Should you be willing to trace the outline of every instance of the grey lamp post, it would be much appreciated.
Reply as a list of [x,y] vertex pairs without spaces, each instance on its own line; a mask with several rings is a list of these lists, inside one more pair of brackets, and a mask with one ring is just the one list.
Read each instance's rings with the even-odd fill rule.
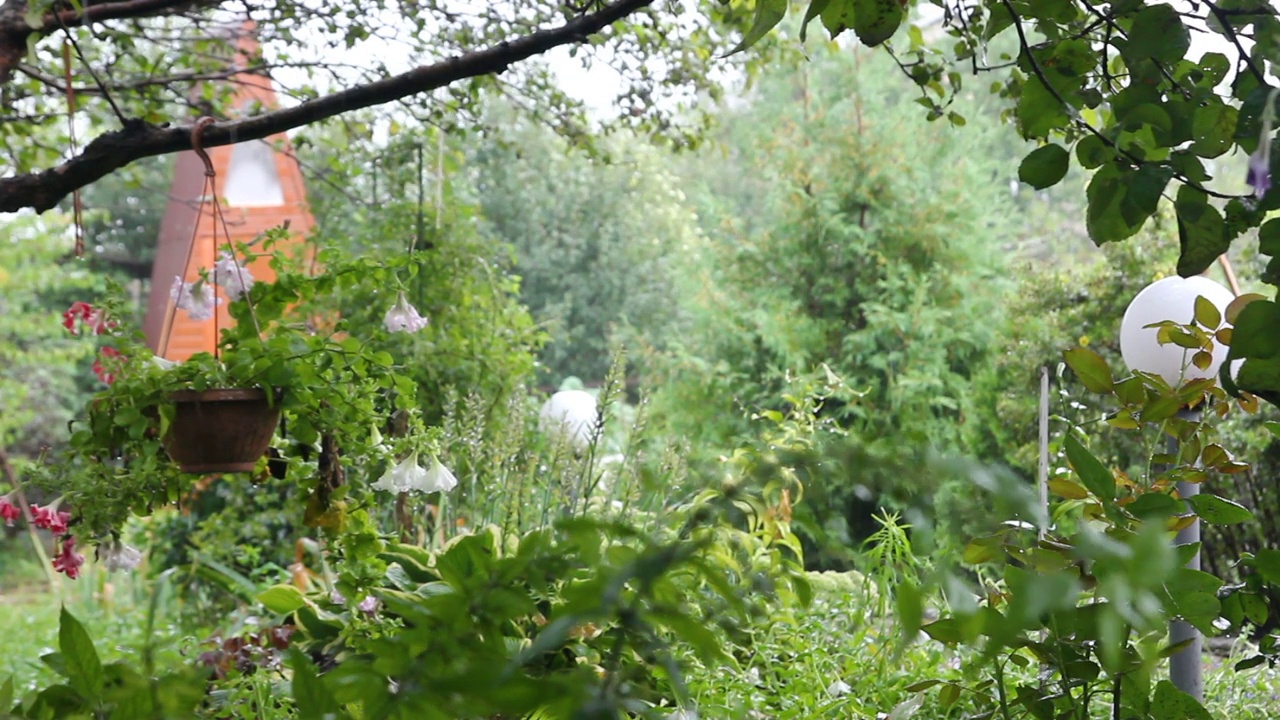
[[[1189,278],[1172,277],[1160,280],[1144,288],[1134,299],[1126,311],[1121,326],[1120,341],[1123,358],[1130,369],[1158,374],[1173,386],[1192,379],[1215,377],[1226,356],[1226,347],[1215,347],[1212,365],[1202,370],[1191,364],[1192,352],[1173,344],[1160,345],[1157,339],[1157,329],[1144,327],[1161,321],[1190,322],[1193,317],[1196,298],[1203,296],[1224,312],[1234,297],[1230,290],[1206,277],[1197,276]],[[1202,656],[1202,639],[1198,630],[1184,621],[1177,620],[1170,622],[1169,641],[1173,645],[1190,639],[1190,644],[1170,658],[1170,680],[1175,686],[1199,700],[1203,700]],[[1200,542],[1199,519],[1178,533],[1175,542],[1179,545]],[[1187,498],[1199,493],[1199,484],[1178,482],[1180,497]],[[1183,408],[1178,417],[1191,421],[1199,420],[1199,411]],[[1201,566],[1198,552],[1186,566],[1198,570]],[[1170,438],[1170,453],[1177,453],[1177,440]]]

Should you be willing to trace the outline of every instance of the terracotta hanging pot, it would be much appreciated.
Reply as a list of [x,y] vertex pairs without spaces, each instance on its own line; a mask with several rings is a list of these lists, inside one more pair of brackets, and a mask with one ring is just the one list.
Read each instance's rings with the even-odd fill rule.
[[249,472],[253,469],[258,459],[266,453],[280,416],[279,402],[270,402],[266,392],[260,389],[210,389],[202,391],[179,391],[170,396],[175,403],[175,414],[164,442],[170,456],[185,473]]

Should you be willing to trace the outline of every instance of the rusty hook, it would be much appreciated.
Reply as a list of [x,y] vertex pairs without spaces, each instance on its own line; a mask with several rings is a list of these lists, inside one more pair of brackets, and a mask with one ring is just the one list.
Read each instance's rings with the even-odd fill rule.
[[198,119],[194,125],[191,132],[191,140],[192,148],[203,162],[205,166],[205,173],[207,177],[215,177],[215,171],[210,157],[202,146],[201,141],[203,132],[206,127],[215,123],[215,120],[211,117],[205,116]]

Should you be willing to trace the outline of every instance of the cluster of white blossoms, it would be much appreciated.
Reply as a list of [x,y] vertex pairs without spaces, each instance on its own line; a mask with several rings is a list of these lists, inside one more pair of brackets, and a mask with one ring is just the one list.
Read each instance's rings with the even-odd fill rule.
[[171,288],[170,297],[178,309],[186,311],[190,319],[194,321],[204,321],[212,318],[216,307],[222,303],[221,299],[217,297],[212,287],[202,279],[192,283],[184,282],[179,276],[175,276],[173,284]]
[[446,492],[457,486],[457,481],[452,472],[432,456],[430,470],[419,466],[418,452],[413,452],[404,460],[391,468],[377,481],[371,486],[375,489],[395,493],[421,492],[419,493]]
[[215,283],[209,284],[202,278],[192,283],[186,282],[179,276],[175,276],[170,295],[178,309],[186,311],[192,321],[204,321],[212,318],[216,308],[223,303],[217,296],[213,284],[222,287],[231,300],[237,300],[250,290],[255,281],[250,271],[239,262],[231,253],[223,252],[215,264],[212,276]]

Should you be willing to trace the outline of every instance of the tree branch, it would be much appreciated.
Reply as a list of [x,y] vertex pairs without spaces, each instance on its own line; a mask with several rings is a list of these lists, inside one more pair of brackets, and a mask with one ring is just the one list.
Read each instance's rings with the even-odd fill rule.
[[83,2],[83,10],[70,9],[44,13],[35,23],[29,22],[27,15],[28,3],[22,0],[11,0],[0,6],[0,82],[7,82],[12,76],[13,69],[26,53],[29,39],[33,36],[41,37],[63,28],[86,26],[107,20],[165,16],[196,4],[203,0],[123,0],[99,3]]
[[68,27],[86,26],[108,20],[154,17],[168,14],[200,4],[197,0],[122,0],[115,2],[93,3],[85,2],[82,12],[72,9],[43,15],[40,27],[31,28],[32,31],[44,34],[63,26]]
[[[584,42],[588,37],[652,4],[653,0],[614,0],[592,13],[578,17],[558,27],[539,31],[507,42],[417,68],[395,76],[365,84],[286,108],[243,119],[209,125],[202,134],[202,146],[212,147],[259,139],[355,110],[387,103],[442,87],[461,80],[503,72],[514,63],[536,56],[562,45]],[[157,126],[132,118],[124,128],[99,135],[80,154],[49,170],[0,179],[0,213],[30,208],[42,212],[53,207],[68,194],[138,159],[191,149],[191,126]]]

